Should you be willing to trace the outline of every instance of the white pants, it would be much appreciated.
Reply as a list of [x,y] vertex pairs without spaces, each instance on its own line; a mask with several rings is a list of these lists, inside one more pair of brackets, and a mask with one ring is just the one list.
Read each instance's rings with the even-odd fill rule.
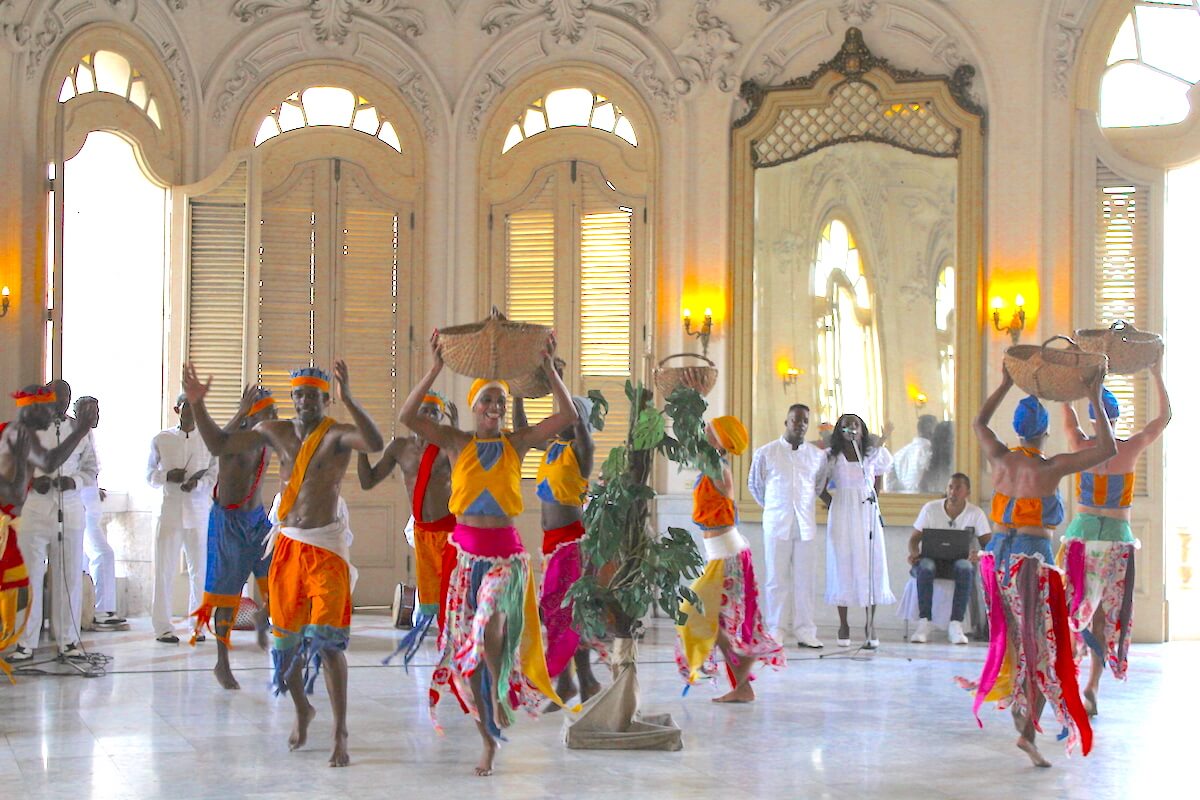
[[50,572],[51,614],[51,632],[60,649],[80,641],[84,520],[83,507],[77,496],[64,498],[63,542],[59,541],[59,525],[56,509],[23,513],[19,522],[18,545],[28,570],[31,592],[30,618],[20,641],[22,647],[33,651],[39,644],[43,610],[43,582],[48,568]]
[[813,617],[816,599],[817,565],[820,544],[816,539],[805,541],[796,536],[787,540],[764,533],[766,577],[764,586],[765,602],[765,623],[768,629],[780,642],[816,638],[817,630]]
[[185,528],[180,524],[176,515],[165,514],[159,517],[156,535],[154,560],[155,576],[152,609],[152,623],[155,636],[160,637],[174,631],[171,616],[171,604],[173,583],[178,569],[181,548],[185,556],[189,582],[189,598],[188,613],[199,607],[203,596],[206,567],[206,528]]
[[84,553],[88,561],[86,570],[92,578],[95,588],[95,613],[116,613],[116,584],[114,551],[107,541],[106,534],[101,524],[102,510],[98,489],[88,487],[80,491],[85,511]]

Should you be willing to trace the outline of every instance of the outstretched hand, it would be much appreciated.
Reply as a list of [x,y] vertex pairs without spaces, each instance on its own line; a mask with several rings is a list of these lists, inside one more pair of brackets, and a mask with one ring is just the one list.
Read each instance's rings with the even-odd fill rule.
[[84,401],[82,398],[76,405],[76,416],[78,424],[86,428],[93,428],[98,422],[99,415],[98,408],[98,404],[93,400]]
[[242,417],[247,417],[255,401],[258,387],[254,384],[247,384],[244,388],[239,404],[237,412],[237,416]]
[[442,351],[442,345],[440,341],[440,332],[435,328],[432,333],[430,339],[430,344],[434,367],[440,370],[444,365],[444,359]]
[[1011,388],[1014,383],[1013,379],[1009,371],[1007,364],[1002,364],[1002,377],[1001,386],[1006,389]]
[[345,403],[349,400],[351,396],[349,382],[349,377],[348,368],[345,361],[341,359],[337,359],[334,363],[335,397],[338,401]]
[[182,378],[182,383],[184,394],[189,404],[195,404],[204,400],[211,386],[212,376],[208,377],[206,381],[201,382],[192,363],[184,363]]
[[552,330],[547,336],[546,342],[542,353],[543,367],[546,373],[548,379],[551,371],[555,371],[555,356],[557,349],[557,341],[555,333]]

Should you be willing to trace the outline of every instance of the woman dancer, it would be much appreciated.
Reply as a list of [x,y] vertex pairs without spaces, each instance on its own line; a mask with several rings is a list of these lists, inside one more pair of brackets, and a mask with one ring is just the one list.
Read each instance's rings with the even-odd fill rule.
[[[1143,451],[1161,436],[1171,418],[1171,406],[1161,374],[1161,359],[1150,368],[1157,384],[1159,415],[1129,439],[1116,439],[1116,456],[1076,475],[1077,513],[1063,537],[1062,557],[1067,574],[1068,594],[1074,628],[1082,630],[1090,653],[1090,673],[1082,695],[1089,717],[1098,714],[1096,696],[1106,660],[1116,679],[1125,680],[1132,625],[1132,588],[1134,552],[1138,545],[1130,526],[1136,463]],[[1090,450],[1094,441],[1082,431],[1073,405],[1063,404],[1069,447],[1076,452]],[[1102,392],[1103,412],[1111,425],[1121,413],[1116,397],[1106,389]],[[1089,404],[1089,419],[1096,421],[1097,407]]]
[[501,729],[511,724],[514,710],[519,706],[534,714],[541,694],[560,704],[547,672],[529,558],[513,522],[523,509],[520,482],[521,459],[530,448],[545,445],[555,434],[576,422],[577,413],[565,386],[553,368],[554,336],[549,336],[542,361],[555,399],[555,413],[533,426],[509,434],[502,430],[507,404],[507,386],[503,381],[476,379],[468,394],[468,404],[474,417],[474,431],[461,431],[418,414],[422,402],[444,366],[436,330],[431,339],[433,362],[429,372],[411,392],[399,414],[399,420],[423,440],[439,446],[452,461],[450,511],[458,519],[450,540],[459,552],[448,585],[444,625],[437,641],[442,654],[430,687],[431,714],[444,691],[451,690],[466,712],[474,717],[483,742],[483,752],[474,774],[491,776]]
[[708,442],[720,452],[722,460],[719,481],[703,473],[697,480],[693,494],[693,520],[703,531],[707,567],[691,588],[702,602],[703,612],[687,601],[681,605],[687,617],[685,624],[677,627],[680,643],[676,652],[677,665],[691,686],[701,674],[714,675],[716,671],[714,648],[721,649],[732,684],[731,691],[713,700],[722,703],[746,703],[756,699],[750,679],[755,660],[778,669],[786,665],[783,647],[766,632],[758,602],[758,592],[749,545],[736,528],[736,512],[732,497],[733,483],[727,460],[727,454],[741,455],[748,445],[748,431],[735,416],[723,416],[712,420],[706,427]]
[[892,455],[882,443],[872,444],[866,424],[856,414],[844,414],[838,419],[831,436],[828,457],[830,461],[829,481],[821,496],[828,509],[826,579],[825,603],[838,606],[839,622],[837,642],[840,647],[850,646],[849,606],[866,608],[865,640],[867,649],[878,648],[874,622],[876,604],[894,604],[895,598],[890,588],[877,500],[882,478],[892,466]]
[[[996,700],[1000,708],[1010,706],[1019,736],[1016,744],[1038,768],[1051,766],[1034,744],[1041,713],[1048,700],[1061,724],[1067,729],[1069,750],[1079,740],[1085,756],[1091,749],[1091,728],[1081,702],[1071,650],[1067,608],[1061,573],[1052,565],[1051,532],[1064,518],[1058,484],[1063,477],[1090,468],[1111,458],[1117,450],[1108,422],[1096,421],[1094,444],[1085,450],[1046,458],[1041,449],[1047,436],[1048,414],[1040,402],[1031,396],[1021,400],[1013,416],[1013,427],[1019,438],[1019,446],[1010,450],[989,427],[990,419],[1014,382],[1005,368],[1002,381],[982,406],[972,426],[992,470],[994,493],[991,511],[996,526],[978,565],[988,603],[991,640],[983,672],[975,688],[975,715],[985,700]],[[1101,380],[1091,386],[1093,404],[1101,406]]]

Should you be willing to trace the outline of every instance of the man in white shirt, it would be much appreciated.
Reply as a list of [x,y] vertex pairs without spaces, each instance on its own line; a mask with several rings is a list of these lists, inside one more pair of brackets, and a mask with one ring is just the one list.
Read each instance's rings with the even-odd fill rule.
[[[94,630],[116,631],[128,629],[127,621],[116,614],[116,595],[115,554],[108,542],[102,523],[102,504],[105,494],[98,484],[98,456],[95,462],[97,472],[84,476],[85,480],[80,492],[85,514],[84,553],[86,560],[85,568],[93,581],[96,594],[92,619],[85,618],[82,622],[85,626],[90,622]],[[76,400],[75,411],[78,418],[80,404],[91,403],[96,407],[97,417],[93,430],[98,424],[98,402],[96,398],[84,396]],[[89,431],[86,442],[95,455],[95,442],[93,434]]]
[[932,415],[926,414],[918,417],[917,428],[917,436],[910,442],[895,453],[892,472],[888,475],[888,491],[906,493],[915,493],[919,491],[922,479],[932,459],[932,438],[937,425],[937,419]]
[[921,533],[926,529],[959,529],[973,534],[969,558],[953,561],[952,568],[955,585],[952,603],[951,619],[948,628],[948,640],[954,644],[967,644],[968,640],[963,630],[962,623],[972,589],[980,545],[986,543],[991,534],[988,518],[981,508],[968,501],[971,486],[969,477],[962,473],[954,473],[949,480],[945,497],[928,503],[923,507],[914,523],[914,530],[910,537],[908,562],[912,565],[911,575],[916,579],[920,619],[910,641],[914,643],[927,643],[932,623],[933,582],[937,574],[938,561],[920,554]]
[[215,481],[214,460],[195,427],[193,413],[184,396],[180,394],[174,409],[181,419],[178,426],[160,432],[153,438],[147,470],[147,479],[151,486],[163,489],[163,498],[155,539],[155,577],[152,610],[152,622],[156,640],[166,644],[177,644],[180,640],[174,631],[171,615],[172,588],[182,549],[186,558],[189,581],[189,613],[201,606],[205,579],[207,522],[211,504],[211,491]]
[[824,450],[803,440],[809,426],[810,410],[805,404],[795,404],[788,409],[783,437],[755,450],[748,480],[749,491],[763,509],[766,579],[764,586],[767,628],[778,641],[795,640],[803,647],[822,648],[813,618],[816,595],[816,561],[821,552],[815,538],[815,501],[828,462]]
[[[27,660],[38,646],[41,630],[44,575],[50,570],[50,591],[52,604],[51,631],[61,655],[73,659],[84,659],[85,655],[80,645],[83,541],[85,520],[81,491],[99,473],[91,436],[84,436],[61,465],[50,473],[36,468],[22,509],[19,546],[29,572],[31,595],[30,617],[12,661]],[[74,433],[81,423],[66,414],[71,402],[71,388],[65,380],[54,380],[47,386],[56,397],[52,422],[46,429],[37,431],[37,441],[44,450],[52,450]],[[90,412],[85,425],[90,429]]]

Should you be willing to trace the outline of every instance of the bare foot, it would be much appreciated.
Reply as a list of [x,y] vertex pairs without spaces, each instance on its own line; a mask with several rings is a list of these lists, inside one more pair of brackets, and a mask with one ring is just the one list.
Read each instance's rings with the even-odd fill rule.
[[1028,740],[1023,737],[1019,737],[1015,745],[1028,756],[1035,767],[1048,768],[1053,765],[1041,755],[1034,743]]
[[713,702],[720,703],[747,703],[755,701],[755,693],[749,681],[745,681],[740,685],[721,697],[713,698]]
[[307,738],[307,733],[309,725],[315,716],[315,709],[310,703],[304,712],[298,711],[294,728],[288,740],[289,750],[294,752],[305,745]]
[[587,682],[581,682],[580,695],[581,701],[585,702],[600,692],[602,688],[601,684],[597,681],[593,681]]
[[261,650],[267,651],[268,647],[268,634],[270,627],[268,613],[265,608],[259,610],[255,615],[255,626],[257,643]]
[[344,767],[349,765],[350,761],[348,750],[348,732],[342,731],[334,734],[334,744],[329,763],[330,767]]
[[1095,691],[1091,689],[1085,689],[1083,692],[1083,699],[1086,712],[1089,717],[1094,717],[1098,715],[1098,709]]
[[216,678],[220,686],[227,690],[240,690],[240,685],[234,676],[228,663],[219,661],[213,671]]
[[479,763],[474,769],[474,774],[479,777],[487,777],[492,775],[495,756],[497,748],[497,744],[494,739],[488,738],[485,743],[483,752]]

